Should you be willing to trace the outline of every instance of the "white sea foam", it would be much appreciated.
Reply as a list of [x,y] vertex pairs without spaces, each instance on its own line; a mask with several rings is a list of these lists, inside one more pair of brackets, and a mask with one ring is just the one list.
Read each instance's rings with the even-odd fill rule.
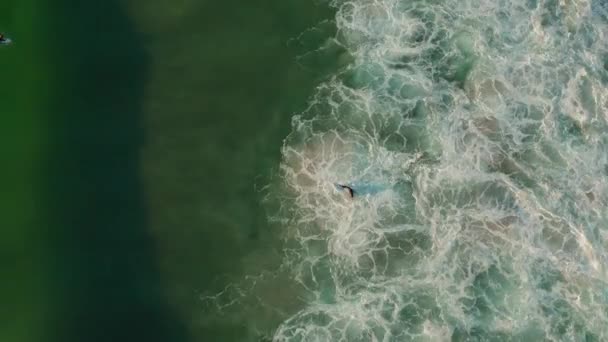
[[[591,11],[599,4],[582,0],[335,0],[337,33],[335,39],[351,54],[352,62],[319,88],[307,111],[294,118],[293,129],[283,148],[282,174],[284,187],[273,194],[284,204],[274,217],[284,226],[284,237],[293,247],[285,257],[293,278],[312,294],[303,308],[281,324],[273,335],[275,341],[347,341],[542,340],[608,340],[608,276],[605,264],[608,259],[608,149],[608,27],[603,17]],[[354,184],[355,196],[352,200],[334,184]],[[366,195],[357,190],[367,186],[383,189]]]
[[[379,341],[608,340],[608,88],[608,19],[603,12],[604,0],[335,0],[337,34],[327,41],[347,50],[349,63],[318,88],[307,110],[293,118],[293,130],[284,142],[279,185],[272,188],[269,198],[279,206],[270,215],[280,227],[284,245],[282,268],[245,279],[245,285],[233,285],[210,300],[224,312],[235,305],[284,319],[276,328],[253,323],[250,329],[267,334],[270,329],[274,341]],[[339,185],[349,186],[355,191],[352,199]]]

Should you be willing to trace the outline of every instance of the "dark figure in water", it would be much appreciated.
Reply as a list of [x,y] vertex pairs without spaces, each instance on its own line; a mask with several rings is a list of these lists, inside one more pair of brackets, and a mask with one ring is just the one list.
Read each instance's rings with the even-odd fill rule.
[[0,33],[0,44],[7,44],[11,43],[11,40],[4,35],[5,34]]
[[350,198],[354,198],[354,194],[355,194],[354,190],[350,187],[346,185],[338,184],[336,184],[338,187],[344,190],[347,190],[350,197]]

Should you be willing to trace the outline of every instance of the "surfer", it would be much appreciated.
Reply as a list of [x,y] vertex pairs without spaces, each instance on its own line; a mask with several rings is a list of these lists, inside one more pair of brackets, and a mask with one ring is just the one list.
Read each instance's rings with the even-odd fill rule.
[[4,34],[0,33],[0,44],[10,44],[11,42],[10,38],[6,37]]
[[336,184],[340,189],[345,190],[347,191],[350,197],[350,198],[354,198],[354,194],[355,194],[354,190],[350,187],[346,185],[338,184]]

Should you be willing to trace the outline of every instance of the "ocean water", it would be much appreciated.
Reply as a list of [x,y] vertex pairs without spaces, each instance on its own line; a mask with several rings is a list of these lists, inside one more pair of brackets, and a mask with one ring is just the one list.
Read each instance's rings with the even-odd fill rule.
[[[322,24],[336,27],[310,55],[333,51],[340,68],[317,87],[307,109],[293,116],[292,129],[282,145],[282,160],[271,182],[263,189],[265,208],[279,239],[274,244],[279,264],[237,279],[223,290],[203,297],[204,303],[225,320],[247,314],[252,339],[279,341],[598,341],[608,340],[608,45],[607,1],[597,0],[334,0],[335,18]],[[350,185],[356,195],[351,199],[336,184]],[[314,33],[308,29],[298,39]]]
[[[101,2],[10,0],[0,2],[0,30],[13,39],[13,45],[0,47],[3,178],[1,249],[4,257],[0,341],[607,341],[606,211],[608,166],[606,131],[608,67],[608,3],[604,0],[489,0],[225,1],[158,1],[110,0]],[[355,191],[352,200],[337,184],[347,185]]]
[[[2,162],[0,251],[3,256],[0,321],[0,342],[104,341],[241,341],[249,336],[246,322],[252,314],[236,319],[209,319],[199,295],[220,289],[229,279],[242,277],[244,258],[249,273],[280,260],[267,245],[270,236],[255,187],[280,160],[280,143],[290,129],[290,113],[302,111],[317,81],[334,60],[303,56],[310,46],[315,46],[321,22],[332,17],[327,7],[301,0],[253,2],[249,1],[149,0],[145,4],[132,0],[80,1],[5,0],[0,2],[0,28],[14,43],[0,48],[0,97]],[[310,27],[316,27],[307,38],[294,40]],[[262,255],[253,263],[255,253]]]

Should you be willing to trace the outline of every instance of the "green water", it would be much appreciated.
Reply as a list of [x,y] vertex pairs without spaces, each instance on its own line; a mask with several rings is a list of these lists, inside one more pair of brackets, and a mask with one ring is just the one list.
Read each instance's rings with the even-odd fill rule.
[[[221,289],[229,280],[243,276],[246,255],[265,255],[271,238],[255,187],[269,182],[271,170],[278,164],[280,143],[290,130],[291,113],[302,110],[315,86],[326,75],[314,56],[299,61],[298,56],[319,42],[314,34],[296,42],[289,40],[333,14],[324,5],[301,0],[241,1],[138,1],[10,0],[0,3],[0,29],[14,39],[14,45],[0,48],[2,116],[2,189],[3,227],[0,244],[3,257],[2,306],[0,317],[0,341],[241,341],[247,337],[247,318],[209,321],[200,295]],[[271,257],[260,257],[260,263],[273,262]]]

